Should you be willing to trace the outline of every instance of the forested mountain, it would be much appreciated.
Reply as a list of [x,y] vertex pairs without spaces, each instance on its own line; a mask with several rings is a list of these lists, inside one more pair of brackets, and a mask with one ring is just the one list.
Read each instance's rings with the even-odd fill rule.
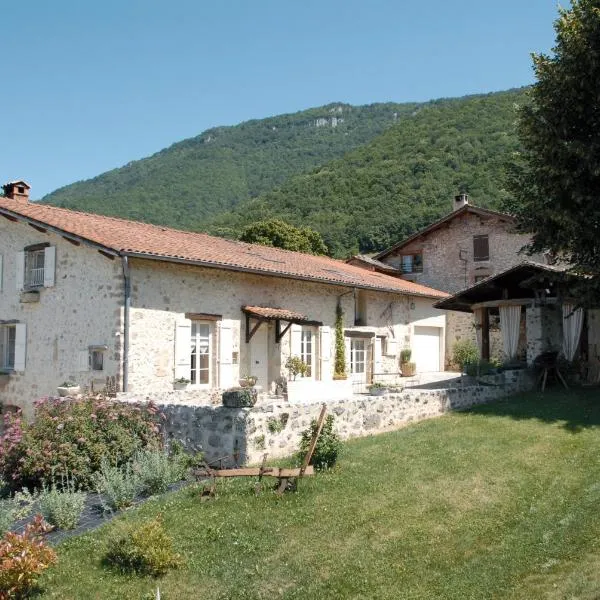
[[44,197],[42,201],[59,206],[190,229],[203,229],[207,218],[230,209],[242,200],[255,197],[272,189],[294,175],[307,172],[366,143],[399,120],[413,113],[417,106],[413,103],[399,104],[389,103],[355,107],[346,104],[336,103],[301,112],[245,122],[235,126],[212,128],[195,137],[181,141],[147,158],[133,162],[88,180],[63,187]]
[[275,217],[320,232],[334,256],[382,249],[451,210],[451,198],[462,189],[469,193],[474,204],[497,208],[504,197],[504,166],[518,146],[515,130],[516,105],[527,101],[524,89],[491,94],[439,100],[420,104],[379,104],[357,107],[338,104],[207,131],[197,137],[184,140],[148,158],[136,161],[90,180],[64,187],[45,197],[42,201],[61,206],[235,237],[251,222]]
[[505,164],[518,146],[515,130],[515,105],[526,101],[524,89],[499,93],[433,102],[423,106],[409,118],[403,119],[369,143],[309,173],[295,176],[276,189],[237,205],[234,210],[216,217],[211,224],[212,232],[233,235],[246,223],[267,218],[278,217],[296,225],[309,226],[319,231],[335,256],[345,256],[351,253],[379,250],[403,238],[450,211],[453,196],[461,190],[468,191],[474,204],[486,207],[498,207],[504,196]]

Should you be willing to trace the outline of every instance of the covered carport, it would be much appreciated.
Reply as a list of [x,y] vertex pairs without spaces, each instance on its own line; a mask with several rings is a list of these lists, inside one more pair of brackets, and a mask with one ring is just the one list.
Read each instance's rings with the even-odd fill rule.
[[[577,355],[586,361],[589,357],[589,345],[588,333],[589,317],[583,309],[577,307],[570,291],[576,278],[566,271],[566,267],[549,265],[526,261],[497,275],[484,279],[471,287],[437,303],[435,308],[471,313],[475,314],[475,324],[481,359],[490,360],[490,323],[498,320],[502,336],[505,362],[510,363],[525,362],[529,365],[544,352],[557,352],[571,362]],[[597,344],[593,352],[598,353]]]

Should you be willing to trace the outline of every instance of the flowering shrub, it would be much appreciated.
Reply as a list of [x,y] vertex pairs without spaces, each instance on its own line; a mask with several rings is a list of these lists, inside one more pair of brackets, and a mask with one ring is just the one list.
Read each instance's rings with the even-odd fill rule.
[[72,478],[82,490],[93,486],[93,473],[99,470],[103,458],[108,457],[112,463],[119,465],[128,462],[139,449],[161,447],[158,409],[152,404],[140,406],[99,397],[59,398],[42,399],[36,403],[34,421],[26,424],[19,414],[7,415],[4,435],[0,439],[0,474],[5,478],[11,489],[42,487],[43,483],[59,482],[64,478]]
[[42,535],[48,531],[48,525],[44,522],[42,517],[38,515],[22,534],[18,534],[10,532],[6,533],[0,541],[0,600],[29,597],[29,593],[33,590],[38,578],[44,570],[56,562],[56,553],[42,541]]

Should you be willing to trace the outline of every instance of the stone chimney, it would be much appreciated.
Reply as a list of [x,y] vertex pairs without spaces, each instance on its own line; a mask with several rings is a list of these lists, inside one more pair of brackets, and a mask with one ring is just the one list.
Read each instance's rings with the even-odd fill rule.
[[13,200],[20,203],[27,203],[29,200],[29,192],[31,188],[26,182],[22,180],[8,182],[3,186],[4,196],[9,199]]
[[454,197],[453,208],[454,211],[458,210],[464,206],[469,204],[469,200],[468,195],[467,193],[462,192]]

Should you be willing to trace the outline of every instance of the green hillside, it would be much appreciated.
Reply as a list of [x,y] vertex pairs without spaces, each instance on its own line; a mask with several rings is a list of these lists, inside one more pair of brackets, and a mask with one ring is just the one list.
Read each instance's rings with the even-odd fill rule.
[[379,250],[414,232],[450,210],[452,197],[462,189],[468,191],[474,203],[487,207],[498,207],[506,193],[503,186],[505,164],[518,146],[515,130],[515,106],[527,100],[524,89],[486,95],[436,101],[423,105],[408,118],[402,119],[370,142],[311,172],[294,176],[279,187],[260,196],[240,203],[232,210],[213,219],[209,228],[214,232],[233,235],[248,222],[276,216],[297,225],[309,226],[320,232],[334,254],[338,256]]
[[203,229],[207,218],[232,208],[240,201],[268,192],[294,175],[304,173],[370,141],[395,122],[413,113],[417,105],[413,103],[399,104],[389,103],[355,107],[346,104],[337,103],[297,113],[250,121],[231,127],[219,127],[208,130],[196,137],[184,140],[149,157],[133,162],[89,180],[62,187],[41,200],[55,205],[191,229]]

